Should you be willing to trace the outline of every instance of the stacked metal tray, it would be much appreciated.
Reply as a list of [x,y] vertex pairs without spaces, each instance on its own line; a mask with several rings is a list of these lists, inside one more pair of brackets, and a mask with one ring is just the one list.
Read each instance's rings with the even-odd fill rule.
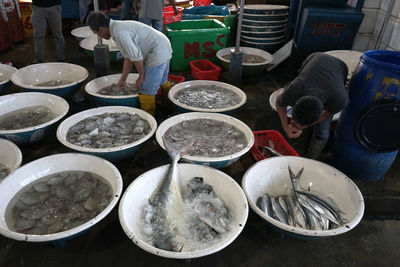
[[268,52],[273,52],[283,45],[287,27],[289,7],[284,5],[253,4],[255,5],[245,5],[244,8],[243,18],[241,30],[241,45],[244,46],[262,49]]

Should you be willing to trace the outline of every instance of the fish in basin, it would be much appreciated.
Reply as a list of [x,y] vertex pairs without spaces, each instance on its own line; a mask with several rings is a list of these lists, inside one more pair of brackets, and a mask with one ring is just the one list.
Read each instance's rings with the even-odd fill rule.
[[347,221],[343,216],[344,214],[341,210],[338,205],[333,199],[318,192],[311,190],[311,185],[307,190],[301,189],[299,181],[304,169],[303,167],[295,176],[290,166],[288,166],[289,174],[293,189],[293,194],[283,195],[274,197],[267,194],[260,196],[257,200],[256,204],[260,209],[271,217],[281,222],[291,226],[314,230],[328,230],[337,228],[345,224]]

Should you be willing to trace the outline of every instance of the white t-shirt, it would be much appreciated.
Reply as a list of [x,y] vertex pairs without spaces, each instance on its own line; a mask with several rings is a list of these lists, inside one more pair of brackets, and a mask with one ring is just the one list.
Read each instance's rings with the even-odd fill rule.
[[172,48],[169,39],[162,33],[156,30],[151,27],[140,22],[127,20],[123,21],[118,21],[110,20],[110,33],[124,58],[128,58],[132,61],[144,61],[144,64],[148,66],[157,66],[166,62],[172,58]]

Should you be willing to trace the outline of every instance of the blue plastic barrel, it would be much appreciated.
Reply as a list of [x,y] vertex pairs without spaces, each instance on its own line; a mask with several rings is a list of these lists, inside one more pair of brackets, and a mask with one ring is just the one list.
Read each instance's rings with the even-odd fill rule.
[[[392,164],[399,150],[394,149],[386,152],[378,152],[364,145],[356,134],[360,132],[357,128],[362,115],[368,113],[370,106],[394,99],[396,101],[400,100],[400,52],[381,50],[372,50],[364,53],[351,79],[349,86],[349,102],[342,112],[335,133],[333,155],[333,163],[335,167],[339,169],[350,177],[365,180],[381,180]],[[385,131],[385,127],[379,127],[373,131]],[[389,123],[385,124],[389,130],[393,126]],[[397,120],[399,113],[393,113]],[[389,135],[390,131],[386,131]],[[400,127],[396,125],[393,127]]]

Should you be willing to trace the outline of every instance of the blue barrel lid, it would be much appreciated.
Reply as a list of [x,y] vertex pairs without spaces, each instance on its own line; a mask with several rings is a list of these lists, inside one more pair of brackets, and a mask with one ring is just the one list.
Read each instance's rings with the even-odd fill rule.
[[388,99],[376,101],[367,106],[356,121],[354,131],[356,140],[364,147],[370,151],[381,152],[391,152],[400,149],[400,99]]

